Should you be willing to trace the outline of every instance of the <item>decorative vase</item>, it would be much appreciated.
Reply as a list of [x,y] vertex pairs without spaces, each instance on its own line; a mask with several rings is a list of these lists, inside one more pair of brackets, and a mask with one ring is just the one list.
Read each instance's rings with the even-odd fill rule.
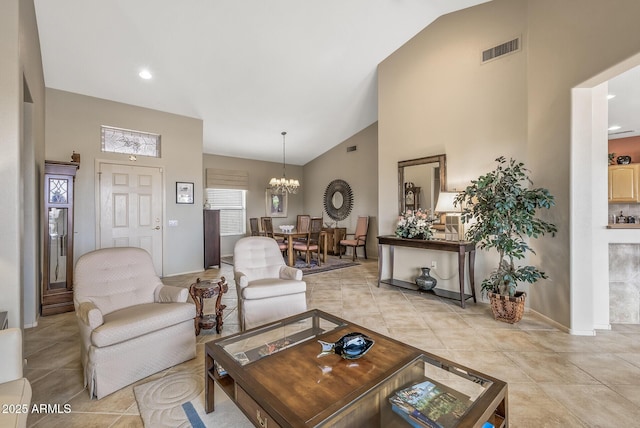
[[415,282],[418,287],[419,291],[427,291],[431,290],[437,286],[437,280],[430,275],[430,268],[426,267],[421,267],[422,274],[415,278]]

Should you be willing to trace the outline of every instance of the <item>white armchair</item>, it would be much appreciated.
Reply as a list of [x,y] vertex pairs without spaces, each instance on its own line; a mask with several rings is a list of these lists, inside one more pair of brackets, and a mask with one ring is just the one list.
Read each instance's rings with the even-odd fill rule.
[[278,245],[274,239],[267,237],[247,237],[239,240],[234,247],[234,276],[238,298],[238,307],[240,322],[240,327],[242,331],[273,321],[306,311],[306,284],[302,279],[302,270],[286,266]]
[[[30,403],[32,395],[32,390],[29,381],[23,377],[22,333],[20,329],[16,328],[11,328],[4,330],[0,330],[0,355],[2,355],[2,362],[0,365],[0,403],[5,411],[0,412],[0,427],[26,427],[27,417],[30,410]],[[5,408],[5,406],[12,406]]]
[[195,357],[196,352],[194,323],[195,306],[188,298],[188,289],[164,285],[156,275],[151,257],[144,249],[130,247],[120,247],[96,250],[81,256],[76,263],[74,279],[74,302],[81,338],[81,357],[84,370],[84,381],[91,397],[101,398],[125,386],[152,374]]

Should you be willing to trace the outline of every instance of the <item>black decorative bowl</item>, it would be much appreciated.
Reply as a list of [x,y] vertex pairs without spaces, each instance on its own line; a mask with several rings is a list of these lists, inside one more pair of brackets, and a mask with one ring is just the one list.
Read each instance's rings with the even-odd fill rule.
[[627,155],[623,155],[625,156],[618,156],[616,160],[617,164],[624,164],[624,165],[632,163],[631,162],[631,157]]

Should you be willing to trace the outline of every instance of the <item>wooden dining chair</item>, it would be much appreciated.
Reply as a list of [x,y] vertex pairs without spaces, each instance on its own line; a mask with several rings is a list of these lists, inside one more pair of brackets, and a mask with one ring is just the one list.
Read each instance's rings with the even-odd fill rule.
[[[357,220],[356,228],[355,233],[351,234],[347,234],[347,237],[353,235],[353,239],[342,239],[339,243],[341,247],[353,247],[352,260],[353,262],[357,257],[357,251],[356,251],[358,247],[363,247],[364,251],[364,256],[367,260],[366,242],[368,231],[369,220],[369,216],[359,216]],[[340,248],[340,259],[342,256],[342,251]]]
[[259,228],[259,219],[257,218],[251,218],[249,219],[250,223],[250,235],[253,236],[258,236],[262,235]]
[[322,231],[323,222],[321,217],[314,218],[310,218],[309,230],[307,233],[306,241],[298,241],[294,242],[293,247],[294,251],[304,252],[307,265],[310,265],[311,261],[311,254],[315,252],[318,266],[321,266],[320,249],[320,235]]
[[264,235],[273,239],[277,242],[281,252],[282,252],[283,256],[287,253],[288,247],[287,243],[285,242],[284,238],[274,236],[273,230],[272,217],[261,217],[262,228]]
[[296,231],[298,232],[305,233],[310,231],[310,227],[311,217],[310,215],[297,215]]

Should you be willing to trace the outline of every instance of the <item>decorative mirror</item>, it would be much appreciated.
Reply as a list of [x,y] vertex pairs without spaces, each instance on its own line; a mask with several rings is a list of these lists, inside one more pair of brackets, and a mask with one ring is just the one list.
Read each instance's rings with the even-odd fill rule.
[[340,179],[335,179],[326,188],[324,196],[324,208],[330,218],[336,221],[344,220],[351,212],[353,204],[353,194],[351,189],[347,182]]
[[429,210],[433,213],[440,191],[446,191],[446,154],[438,155],[403,161],[398,161],[398,203],[400,214],[407,209],[416,209]]

